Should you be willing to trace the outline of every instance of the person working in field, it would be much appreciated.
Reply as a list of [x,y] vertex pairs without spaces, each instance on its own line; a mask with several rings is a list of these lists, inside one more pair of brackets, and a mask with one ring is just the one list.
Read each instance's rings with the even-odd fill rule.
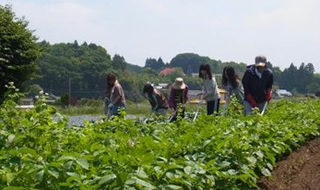
[[225,88],[227,92],[225,100],[226,100],[226,105],[227,107],[230,102],[230,100],[231,96],[235,96],[238,102],[238,103],[243,104],[244,96],[244,92],[243,87],[241,81],[239,77],[235,72],[234,68],[230,66],[225,66],[227,67],[224,67],[222,75],[222,86]]
[[126,105],[125,97],[124,92],[122,87],[119,83],[114,74],[108,74],[107,77],[107,85],[105,103],[105,114],[109,117],[116,115],[119,115],[121,109],[125,109]]
[[153,87],[150,83],[148,83],[144,85],[143,92],[144,97],[145,97],[148,99],[152,109],[152,113],[153,112],[157,114],[165,115],[167,113],[168,105],[166,97],[158,90]]
[[261,114],[263,114],[266,108],[268,103],[272,98],[272,94],[273,76],[272,72],[267,66],[267,60],[265,56],[260,55],[255,58],[255,64],[248,66],[243,77],[242,82],[244,89],[244,96],[245,94],[244,100],[245,114],[252,114],[252,108],[259,108]]
[[218,113],[219,109],[220,95],[218,90],[218,86],[215,79],[212,75],[211,69],[209,64],[201,64],[199,70],[199,78],[202,78],[203,80],[203,92],[198,94],[199,95],[203,96],[202,97],[201,99],[206,101],[207,107],[207,115],[210,115],[214,113],[214,112]]
[[185,105],[188,99],[188,86],[184,83],[183,78],[177,77],[171,88],[168,103],[170,108],[172,112],[172,116],[170,120],[170,122],[176,121],[178,116],[179,117],[183,118],[184,116],[185,109]]

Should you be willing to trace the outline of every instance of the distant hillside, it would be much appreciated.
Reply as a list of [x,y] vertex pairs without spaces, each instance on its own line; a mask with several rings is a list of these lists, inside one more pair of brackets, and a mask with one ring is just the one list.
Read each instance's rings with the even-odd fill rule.
[[210,64],[212,69],[213,73],[222,74],[223,68],[226,66],[230,66],[234,67],[237,72],[240,73],[244,73],[244,72],[246,68],[246,64],[242,63],[230,62],[224,62],[215,60],[208,57],[197,55],[199,54],[189,53],[184,53],[176,55],[170,62],[169,65],[173,67],[181,67],[186,74],[197,73],[199,72],[199,68],[201,64],[206,64],[204,63]]
[[126,67],[127,70],[130,71],[137,73],[142,72],[143,68],[143,67],[136,65],[128,63]]
[[[127,63],[122,55],[115,55],[112,57],[108,54],[107,50],[101,46],[91,43],[90,44],[84,43],[79,45],[77,41],[73,43],[61,43],[52,45],[45,41],[39,43],[43,53],[37,61],[38,70],[37,75],[38,77],[27,83],[38,85],[46,92],[49,92],[59,96],[63,94],[70,94],[74,98],[103,98],[106,85],[106,74],[113,73],[117,75],[120,82],[124,89],[128,99],[134,101],[142,101],[141,92],[145,83],[150,82],[155,84],[162,83],[172,83],[176,77],[183,77],[191,89],[201,89],[201,81],[197,76],[201,64],[206,63],[211,65],[213,73],[216,74],[218,84],[220,84],[222,71],[225,66],[230,66],[234,67],[238,75],[242,77],[247,65],[243,63],[229,62],[224,62],[207,57],[192,53],[182,53],[177,55],[168,63],[164,63],[161,58],[156,59],[150,58],[146,58],[146,65],[143,67]],[[299,93],[312,93],[320,91],[320,79],[319,75],[313,75],[314,69],[311,63],[303,64],[298,68],[291,64],[290,67],[282,72],[278,67],[273,67],[269,62],[269,67],[273,70],[275,82],[275,86]],[[168,75],[160,76],[160,71],[168,67],[174,68],[175,72]]]

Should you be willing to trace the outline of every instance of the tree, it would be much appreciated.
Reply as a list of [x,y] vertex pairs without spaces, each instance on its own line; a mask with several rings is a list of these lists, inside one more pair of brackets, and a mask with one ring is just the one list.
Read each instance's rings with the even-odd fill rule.
[[288,90],[291,91],[295,88],[296,88],[296,84],[298,83],[298,78],[296,78],[297,74],[298,74],[298,70],[296,66],[295,67],[293,63],[291,63],[289,67],[289,68],[284,69],[284,70],[281,75],[280,78],[279,84],[280,88],[283,88]]
[[115,54],[112,60],[112,64],[115,69],[123,71],[126,69],[127,63],[124,58],[124,57],[117,54]]
[[170,62],[170,66],[175,67],[181,67],[185,73],[189,74],[198,72],[200,65],[204,63],[208,63],[210,60],[210,58],[206,57],[199,56],[198,54],[190,53],[182,53],[184,54],[179,54],[173,58]]
[[282,73],[280,68],[278,67],[273,67],[272,70],[275,83],[275,85],[278,85],[281,75],[281,73]]
[[37,73],[39,77],[31,82],[34,84],[39,84],[45,92],[50,92],[58,96],[67,91],[71,88],[73,97],[82,98],[87,98],[100,97],[104,95],[104,91],[106,84],[106,74],[112,71],[111,57],[104,48],[98,45],[90,43],[89,45],[85,44],[79,45],[76,41],[72,43],[62,43],[50,45],[50,44],[44,41],[39,43],[42,50],[42,53],[37,62],[39,69]]
[[281,73],[280,72],[280,77],[275,77],[275,81],[279,78],[279,84],[280,88],[284,88],[290,91],[291,91],[295,90],[297,93],[301,93],[314,92],[314,89],[318,89],[316,76],[314,73],[314,67],[312,63],[308,63],[306,66],[305,63],[301,63],[299,69],[292,64],[294,63],[291,63],[290,67],[286,69]]
[[159,58],[157,59],[159,60],[157,60],[153,58],[148,58],[145,63],[145,67],[149,67],[154,70],[158,70],[163,68],[165,67],[165,63],[163,61],[161,57]]
[[313,66],[311,63],[309,63],[306,65],[303,63],[301,63],[301,64],[298,71],[298,76],[295,77],[299,78],[299,82],[296,84],[298,92],[302,93],[306,93],[307,91],[306,87],[312,82],[313,78],[314,67]]
[[307,87],[306,88],[308,93],[315,93],[320,92],[320,84],[315,82],[310,83],[312,84],[307,85]]
[[23,19],[20,19],[16,17],[10,6],[0,6],[0,104],[3,100],[3,96],[5,91],[6,91],[5,86],[10,81],[14,82],[16,87],[21,87],[22,83],[32,78],[33,77],[37,67],[36,66],[35,61],[40,54],[40,50],[36,42],[36,37],[34,36],[32,31],[28,29],[28,22]]
[[305,70],[309,73],[313,74],[315,71],[314,67],[312,63],[308,63],[305,67]]
[[165,65],[165,64],[162,59],[163,58],[159,57],[157,62],[159,67],[159,68],[163,68]]
[[27,95],[32,97],[36,97],[34,96],[39,95],[40,91],[43,91],[43,89],[40,85],[36,84],[32,84],[34,85],[30,85],[28,88]]

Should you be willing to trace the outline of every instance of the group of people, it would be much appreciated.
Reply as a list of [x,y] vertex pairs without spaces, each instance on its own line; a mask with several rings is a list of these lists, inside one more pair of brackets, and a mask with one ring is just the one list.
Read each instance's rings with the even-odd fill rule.
[[[226,66],[223,70],[222,77],[222,86],[227,92],[225,99],[226,99],[226,106],[230,101],[230,97],[234,96],[240,104],[244,105],[244,114],[248,115],[252,113],[253,108],[258,108],[263,113],[272,97],[273,73],[267,66],[267,60],[265,56],[260,55],[260,56],[255,57],[255,64],[247,66],[247,68],[242,79],[236,74],[234,68],[230,66]],[[166,114],[169,107],[171,110],[171,121],[175,121],[179,117],[184,117],[185,105],[188,100],[188,86],[184,83],[183,78],[178,77],[172,85],[169,93],[168,100],[159,90],[155,88],[149,83],[145,84],[143,90],[143,96],[148,99],[153,112],[157,114]],[[202,92],[198,94],[201,98],[201,101],[206,101],[207,115],[218,114],[220,102],[220,96],[218,86],[214,76],[212,76],[212,72],[209,64],[202,64],[199,69],[199,78],[203,79]],[[105,102],[105,111],[106,115],[110,116],[119,114],[119,110],[124,109],[126,106],[124,92],[115,75],[109,74],[107,77],[107,86]]]

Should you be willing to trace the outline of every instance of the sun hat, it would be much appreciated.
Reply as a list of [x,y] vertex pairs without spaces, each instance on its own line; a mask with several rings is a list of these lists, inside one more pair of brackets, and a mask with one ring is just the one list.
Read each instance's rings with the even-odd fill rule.
[[257,56],[255,58],[255,66],[258,67],[265,67],[267,62],[267,60],[265,56],[261,55]]
[[177,78],[176,78],[174,83],[172,87],[172,88],[177,89],[184,89],[186,86],[183,80],[183,78],[179,77]]

